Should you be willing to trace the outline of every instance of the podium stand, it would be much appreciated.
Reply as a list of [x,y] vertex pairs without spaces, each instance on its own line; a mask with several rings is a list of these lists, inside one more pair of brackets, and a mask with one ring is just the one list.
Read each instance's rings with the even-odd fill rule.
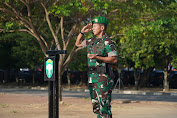
[[48,117],[51,118],[58,118],[59,116],[59,100],[58,102],[59,98],[58,93],[59,93],[58,88],[59,88],[58,83],[58,68],[59,54],[65,54],[68,52],[65,50],[47,50],[46,53],[47,55],[48,53],[49,57],[45,57],[44,60],[44,81],[48,81],[48,102],[49,100],[48,104],[49,104],[48,108],[49,112]]

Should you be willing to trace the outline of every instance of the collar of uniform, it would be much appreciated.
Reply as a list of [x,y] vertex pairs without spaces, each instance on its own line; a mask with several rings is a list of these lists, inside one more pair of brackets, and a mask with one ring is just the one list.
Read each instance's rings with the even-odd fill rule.
[[107,36],[106,32],[101,38],[97,38],[96,36],[96,39],[101,39],[102,40],[106,38],[104,37],[108,37]]
[[103,40],[104,39],[109,36],[105,33],[102,37],[101,39]]

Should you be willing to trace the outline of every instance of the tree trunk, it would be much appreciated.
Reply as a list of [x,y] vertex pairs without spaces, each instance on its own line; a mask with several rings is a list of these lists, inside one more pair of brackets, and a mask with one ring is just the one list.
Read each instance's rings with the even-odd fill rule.
[[141,80],[140,85],[141,89],[142,87],[146,87],[148,84],[150,77],[151,74],[153,69],[151,66],[150,68],[143,70],[143,78]]
[[169,60],[167,58],[165,61],[165,66],[166,68],[164,70],[164,82],[163,80],[164,87],[163,91],[169,91],[169,76],[171,71],[171,67],[168,71]]
[[164,83],[163,81],[164,85],[164,91],[169,91],[169,87],[168,74],[167,70],[164,70]]
[[138,90],[139,88],[139,84],[141,73],[141,69],[138,76],[137,74],[137,70],[139,69],[134,68],[134,72],[135,84],[135,89]]
[[87,83],[87,71],[82,71],[80,75],[81,78],[80,85],[86,85]]
[[33,87],[35,84],[35,72],[36,71],[32,70],[32,81]]
[[68,88],[71,88],[71,70],[68,70],[67,73],[67,78],[68,84]]
[[137,74],[137,69],[134,68],[134,74],[135,86],[136,91],[138,89],[138,85]]

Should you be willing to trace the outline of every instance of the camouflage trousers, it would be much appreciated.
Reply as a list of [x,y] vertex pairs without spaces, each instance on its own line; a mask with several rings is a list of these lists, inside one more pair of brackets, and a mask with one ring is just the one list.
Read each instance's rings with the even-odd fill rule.
[[94,113],[97,114],[97,118],[112,118],[111,107],[111,95],[113,86],[113,82],[111,79],[108,83],[108,81],[103,81],[95,83],[89,83],[89,87],[91,99],[92,100],[93,110]]

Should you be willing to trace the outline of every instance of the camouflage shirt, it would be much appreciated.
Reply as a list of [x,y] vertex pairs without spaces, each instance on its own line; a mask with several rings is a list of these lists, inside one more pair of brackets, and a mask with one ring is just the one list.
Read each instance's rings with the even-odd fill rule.
[[[87,39],[83,40],[82,45],[83,49],[85,47],[87,47],[88,54],[95,54],[99,56],[106,57],[110,57],[119,55],[117,53],[117,52],[115,44],[106,34],[101,37],[103,38],[99,38],[93,37],[91,39]],[[101,67],[102,66],[106,68],[106,63],[100,60],[94,59],[88,59],[88,66],[91,67],[99,67],[97,66]],[[100,76],[98,75],[97,75],[94,73],[95,76]],[[94,80],[92,79],[91,82],[92,80],[91,84]]]

